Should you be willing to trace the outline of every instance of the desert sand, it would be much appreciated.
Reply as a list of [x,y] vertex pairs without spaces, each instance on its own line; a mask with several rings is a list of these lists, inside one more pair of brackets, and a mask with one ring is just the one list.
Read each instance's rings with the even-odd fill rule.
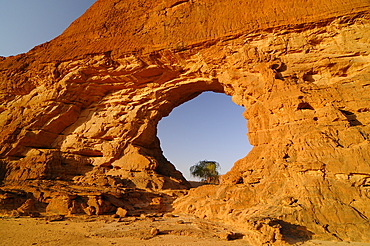
[[[47,245],[72,245],[80,246],[105,245],[176,246],[184,245],[193,246],[210,246],[249,245],[235,229],[224,225],[202,219],[198,219],[187,215],[174,216],[156,217],[129,217],[120,219],[109,216],[94,216],[90,217],[84,216],[67,217],[60,221],[53,221],[43,218],[35,218],[23,217],[19,218],[9,217],[4,217],[0,218],[0,246]],[[294,245],[301,245],[312,246],[316,245],[333,246],[347,245],[362,246],[370,245],[370,243],[342,242],[334,242],[314,240],[298,243]],[[228,240],[227,237],[233,233],[235,237]]]

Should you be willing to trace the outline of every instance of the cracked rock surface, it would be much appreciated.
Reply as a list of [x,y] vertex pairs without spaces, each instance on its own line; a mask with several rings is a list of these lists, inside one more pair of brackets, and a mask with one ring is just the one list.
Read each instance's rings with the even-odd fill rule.
[[[245,107],[244,117],[248,120],[249,141],[254,147],[248,155],[235,163],[231,171],[222,177],[220,186],[202,186],[177,199],[172,206],[176,211],[186,213],[243,227],[252,244],[283,244],[297,240],[320,239],[362,241],[369,241],[370,163],[370,27],[369,2],[361,0],[351,1],[256,1],[137,1],[99,0],[60,36],[49,42],[36,47],[26,54],[0,59],[0,179],[5,187],[21,187],[34,182],[58,180],[82,187],[110,187],[106,189],[136,189],[161,191],[171,189],[187,189],[190,185],[163,155],[156,134],[157,123],[176,107],[206,91],[220,92],[231,96],[235,103]],[[75,199],[63,194],[42,202],[58,208],[58,200]],[[35,189],[25,188],[36,199],[41,196]],[[96,201],[95,210],[103,206],[103,202]],[[114,210],[122,204],[106,210]]]

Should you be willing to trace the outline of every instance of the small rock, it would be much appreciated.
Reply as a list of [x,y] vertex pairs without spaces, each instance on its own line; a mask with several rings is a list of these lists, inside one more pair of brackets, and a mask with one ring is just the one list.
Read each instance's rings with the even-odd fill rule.
[[233,239],[234,233],[230,232],[225,232],[221,233],[218,235],[220,239],[228,241]]
[[159,231],[159,229],[157,228],[151,228],[150,233],[150,234],[154,236],[158,235]]
[[163,217],[163,213],[156,213],[152,215],[154,216],[152,217]]
[[96,210],[94,207],[89,206],[83,209],[86,214],[90,216],[95,214]]
[[141,214],[140,217],[142,219],[144,219],[148,217],[144,214]]
[[154,222],[155,220],[155,218],[153,217],[148,217],[145,219],[149,222]]
[[183,224],[186,223],[182,220],[179,220],[178,219],[177,224]]
[[47,216],[45,219],[50,222],[58,221],[62,221],[66,218],[65,217],[64,215],[53,215],[51,216]]
[[127,210],[120,207],[118,209],[117,207],[116,215],[121,218],[126,217],[126,216],[128,212]]
[[164,217],[170,217],[168,218],[175,217],[179,217],[171,213],[167,213],[162,216]]
[[20,215],[24,216],[28,216],[32,211],[35,211],[35,206],[34,202],[35,203],[33,199],[27,199],[18,209],[17,207],[17,211],[21,214]]
[[19,218],[20,217],[20,213],[16,210],[13,210],[10,215],[12,217]]

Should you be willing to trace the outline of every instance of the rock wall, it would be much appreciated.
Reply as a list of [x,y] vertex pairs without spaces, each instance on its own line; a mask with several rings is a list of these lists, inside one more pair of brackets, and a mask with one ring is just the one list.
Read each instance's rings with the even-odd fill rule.
[[222,59],[208,62],[217,72],[218,80],[228,88],[232,88],[233,100],[246,108],[245,116],[248,120],[249,139],[254,148],[246,157],[236,162],[232,170],[223,177],[223,185],[219,187],[201,187],[191,191],[188,196],[180,199],[174,204],[178,211],[183,211],[202,217],[244,225],[256,245],[263,243],[278,243],[293,236],[304,238],[318,237],[333,240],[368,240],[369,222],[369,187],[370,181],[369,136],[370,104],[369,89],[370,67],[368,28],[365,19],[350,20],[345,18],[339,18],[326,25],[298,32],[283,30],[279,33],[261,33],[257,36],[246,36],[238,42],[234,40],[220,49],[213,47],[202,53],[203,60],[211,54],[219,54]]
[[205,91],[213,91],[231,95],[235,103],[245,107],[245,117],[248,121],[249,139],[254,148],[246,157],[236,162],[232,170],[223,177],[221,186],[199,187],[174,203],[177,211],[243,226],[254,244],[283,243],[290,240],[305,240],[312,237],[326,239],[368,241],[369,222],[370,148],[369,141],[370,127],[370,26],[367,1],[354,1],[349,4],[344,1],[252,1],[176,1],[104,1],[100,0],[59,37],[22,55],[0,59],[0,132],[0,168],[5,186],[35,180],[66,180],[78,185],[155,189],[155,190],[188,188],[189,184],[163,156],[156,133],[157,122],[174,108]]

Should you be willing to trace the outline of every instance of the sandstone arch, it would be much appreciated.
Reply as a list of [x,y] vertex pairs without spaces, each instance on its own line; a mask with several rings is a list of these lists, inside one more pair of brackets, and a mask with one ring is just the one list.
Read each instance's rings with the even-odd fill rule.
[[[249,139],[254,148],[246,157],[236,163],[232,170],[224,177],[222,186],[199,188],[175,203],[176,210],[243,225],[257,244],[284,242],[284,232],[293,232],[303,238],[311,237],[363,241],[369,240],[369,182],[370,178],[369,111],[369,92],[370,56],[368,1],[285,1],[279,4],[273,1],[227,1],[179,1],[106,1],[100,0],[59,37],[22,55],[1,59],[0,68],[1,117],[0,162],[5,184],[11,185],[21,181],[30,183],[34,180],[73,180],[78,184],[97,184],[109,186],[132,186],[155,189],[182,188],[187,186],[181,175],[168,163],[164,161],[155,136],[156,123],[173,108],[205,90],[223,92],[233,97],[234,102],[245,107],[249,126]],[[202,23],[208,27],[204,28],[196,23]]]

